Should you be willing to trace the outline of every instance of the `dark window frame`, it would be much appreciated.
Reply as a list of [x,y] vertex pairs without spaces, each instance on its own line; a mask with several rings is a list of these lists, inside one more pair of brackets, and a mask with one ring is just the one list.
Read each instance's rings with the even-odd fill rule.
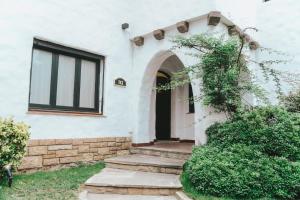
[[188,86],[188,93],[189,101],[188,99],[189,105],[189,113],[188,111],[189,115],[191,113],[195,113],[195,110],[193,98],[194,96],[193,97],[193,92],[191,82]]
[[[30,74],[29,99],[28,97],[28,110],[54,111],[77,112],[90,112],[99,114],[103,114],[103,103],[104,71],[105,60],[103,56],[69,47],[59,44],[57,44],[39,39],[34,38],[32,50],[32,54]],[[49,105],[41,104],[30,103],[32,72],[33,57],[33,53],[34,49],[46,51],[52,54],[52,66],[51,73],[50,94]],[[75,58],[75,69],[73,102],[73,106],[62,106],[56,105],[57,87],[58,67],[58,63],[59,55],[63,55],[68,56]],[[95,91],[94,108],[87,108],[79,107],[80,96],[81,62],[83,60],[87,60],[96,63],[95,82]],[[99,91],[102,86],[101,102],[101,106],[99,110],[99,104],[100,100],[99,97],[100,91]],[[101,61],[102,63],[102,67],[100,67]],[[101,73],[103,76],[100,77]]]

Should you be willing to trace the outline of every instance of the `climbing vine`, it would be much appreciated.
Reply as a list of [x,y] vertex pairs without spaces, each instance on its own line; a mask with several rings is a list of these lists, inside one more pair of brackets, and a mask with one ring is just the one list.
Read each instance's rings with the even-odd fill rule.
[[203,100],[204,105],[210,106],[219,112],[225,112],[229,117],[238,110],[246,106],[251,106],[244,97],[247,94],[252,94],[259,100],[265,103],[268,103],[264,89],[258,84],[254,82],[254,74],[249,70],[248,65],[251,61],[257,64],[264,75],[266,79],[272,78],[276,86],[278,95],[281,95],[280,72],[272,68],[271,65],[280,63],[285,61],[278,60],[272,61],[266,61],[258,62],[244,55],[246,36],[245,32],[237,37],[233,37],[226,39],[223,37],[217,37],[205,34],[200,34],[189,37],[184,37],[180,36],[176,37],[172,40],[175,45],[172,49],[184,49],[182,48],[193,50],[188,53],[200,61],[197,64],[187,67],[180,71],[173,74],[171,82],[169,84],[159,87],[158,90],[173,89],[184,85],[195,79],[201,79],[201,87],[202,89],[201,96],[194,96],[193,101]]

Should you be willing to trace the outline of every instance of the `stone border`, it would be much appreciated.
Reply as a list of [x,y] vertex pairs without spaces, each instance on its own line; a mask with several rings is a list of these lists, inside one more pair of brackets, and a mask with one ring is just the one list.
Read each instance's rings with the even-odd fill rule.
[[30,171],[45,170],[49,169],[63,166],[74,165],[77,163],[87,163],[101,161],[108,158],[120,155],[125,155],[129,154],[129,150],[131,146],[131,137],[104,137],[102,138],[92,138],[70,139],[55,139],[35,140],[31,140],[28,142],[27,149],[25,156],[22,161],[21,166],[17,169],[20,171]]

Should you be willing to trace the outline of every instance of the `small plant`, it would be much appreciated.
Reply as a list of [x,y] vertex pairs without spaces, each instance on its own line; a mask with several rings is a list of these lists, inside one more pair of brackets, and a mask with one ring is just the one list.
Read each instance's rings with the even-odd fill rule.
[[0,168],[4,167],[6,165],[12,165],[16,168],[20,163],[26,151],[26,145],[29,138],[29,126],[23,123],[18,123],[13,121],[15,120],[12,119],[0,119]]
[[278,156],[286,158],[293,161],[300,160],[300,116],[289,112],[279,107],[261,107],[245,112],[241,112],[234,115],[232,119],[224,123],[218,123],[208,128],[206,132],[209,139],[207,143],[222,148],[230,147],[234,144],[242,144],[254,146],[254,148],[270,156]]

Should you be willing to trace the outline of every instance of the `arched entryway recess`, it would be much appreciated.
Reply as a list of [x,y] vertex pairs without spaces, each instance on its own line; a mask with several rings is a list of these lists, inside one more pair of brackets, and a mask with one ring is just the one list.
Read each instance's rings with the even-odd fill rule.
[[[162,73],[172,78],[172,73],[180,70],[186,65],[183,63],[181,58],[172,51],[167,50],[165,51],[161,51],[154,55],[148,64],[143,75],[138,103],[138,119],[136,133],[133,139],[139,143],[149,143],[154,141],[157,139],[156,128],[157,122],[156,109],[157,103],[156,98],[157,92],[154,88],[156,84],[158,73]],[[195,140],[195,133],[197,130],[197,126],[195,126],[195,119],[196,113],[189,113],[189,102],[187,101],[189,93],[189,85],[185,86],[171,91],[171,102],[170,109],[171,107],[170,128],[170,139],[174,139],[187,140],[191,141]],[[193,91],[200,91],[193,84]],[[194,111],[197,112],[197,107]]]

